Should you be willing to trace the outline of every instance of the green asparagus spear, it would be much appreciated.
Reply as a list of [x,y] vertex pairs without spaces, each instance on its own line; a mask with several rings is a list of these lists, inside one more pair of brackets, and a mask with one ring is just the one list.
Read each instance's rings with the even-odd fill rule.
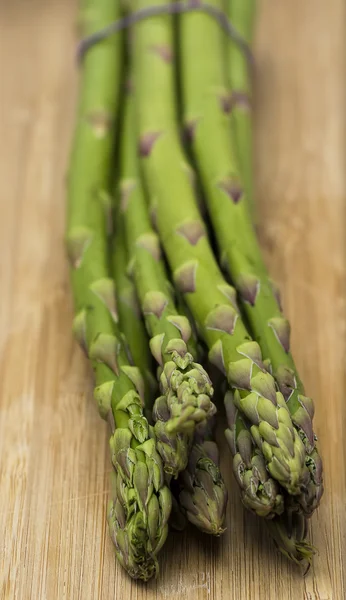
[[[182,89],[186,128],[190,129],[192,146],[204,186],[207,204],[219,244],[222,264],[227,267],[235,284],[254,337],[260,344],[263,357],[268,362],[289,410],[292,420],[304,443],[306,451],[306,463],[304,489],[299,501],[306,514],[310,515],[319,503],[323,491],[322,476],[322,463],[316,447],[312,424],[314,409],[312,400],[306,396],[289,350],[290,329],[288,321],[283,317],[273,286],[269,279],[249,215],[234,150],[235,143],[227,128],[227,113],[223,99],[228,97],[224,64],[222,33],[217,25],[206,14],[187,14],[180,22]],[[223,0],[211,0],[214,6],[221,8]],[[201,68],[197,68],[194,55],[198,55]],[[206,38],[210,41],[207,48],[205,42]]]
[[218,536],[224,532],[224,523],[228,497],[227,490],[219,468],[219,451],[216,443],[212,438],[212,428],[209,424],[196,432],[193,446],[189,458],[187,467],[181,474],[179,478],[180,487],[179,502],[181,506],[186,512],[188,520],[203,532]]
[[278,550],[285,556],[294,562],[299,565],[306,561],[310,566],[316,549],[306,540],[308,532],[308,521],[301,511],[297,511],[286,504],[284,513],[270,520],[266,520],[266,524],[270,534]]
[[[113,265],[120,330],[124,333],[134,364],[140,368],[144,382],[144,410],[149,404],[150,416],[152,409],[152,393],[157,391],[157,382],[150,369],[152,356],[149,349],[149,339],[144,325],[141,319],[140,308],[136,291],[132,278],[128,276],[127,269],[129,263],[126,242],[126,236],[124,220],[119,213],[116,219],[117,231],[113,241]],[[172,498],[172,507],[169,522],[169,526],[181,532],[186,527],[187,521],[185,514],[173,492],[171,484]],[[173,485],[175,480],[172,480]]]
[[234,405],[231,392],[228,391],[225,396],[225,406],[229,428],[225,432],[226,438],[231,450],[233,457],[233,472],[241,490],[241,497],[244,504],[247,508],[262,517],[272,518],[276,515],[280,515],[284,509],[284,499],[281,491],[276,481],[270,478],[266,469],[264,457],[258,449],[254,446],[250,432],[241,415]]
[[[301,440],[294,429],[282,394],[276,391],[274,379],[265,369],[258,344],[251,340],[235,304],[235,291],[225,281],[216,262],[206,236],[205,226],[200,216],[189,175],[190,171],[181,147],[177,128],[173,64],[173,33],[171,17],[167,16],[157,19],[148,19],[135,25],[134,46],[134,67],[138,118],[140,133],[139,148],[145,181],[151,197],[158,230],[178,288],[185,298],[209,348],[209,359],[226,373],[233,392],[235,404],[252,423],[251,432],[262,452],[271,475],[281,483],[291,494],[298,494],[301,490],[303,482],[305,451]],[[138,0],[132,4],[134,9],[148,5],[149,0]],[[196,70],[202,72],[206,66],[198,57],[198,61],[194,60]],[[167,0],[156,0],[155,4],[164,4]],[[195,49],[191,47],[192,56],[197,56]],[[196,20],[204,15],[196,14]]]
[[230,392],[226,392],[225,405],[229,427],[226,431],[226,437],[234,457],[233,467],[235,476],[241,488],[242,500],[246,508],[254,512],[259,516],[265,517],[269,532],[276,546],[285,556],[298,564],[305,560],[310,564],[314,552],[313,548],[306,539],[308,530],[306,518],[300,509],[299,504],[272,480],[267,475],[263,459],[260,453],[256,450],[247,425],[242,418],[234,405]]
[[[251,66],[248,58],[236,42],[227,40],[229,51],[228,74],[231,90],[228,109],[231,113],[231,118],[236,151],[240,169],[245,188],[251,214],[254,215],[253,164],[253,149],[251,107],[252,101],[251,76]],[[250,47],[252,41],[256,7],[256,0],[228,0],[228,12],[229,18],[235,28]]]
[[116,293],[116,302],[119,321],[119,328],[129,346],[129,351],[133,364],[140,369],[145,385],[142,394],[144,398],[144,409],[150,421],[154,399],[157,395],[158,387],[156,378],[153,374],[153,362],[151,354],[149,350],[149,340],[142,317],[136,289],[131,277],[130,278],[127,271],[129,262],[126,241],[125,223],[118,210],[116,210],[117,216],[115,220],[117,226],[115,235],[112,241],[112,251],[113,269]]
[[[118,106],[121,58],[121,39],[113,38],[94,46],[84,58],[78,115],[68,179],[68,210],[66,244],[71,266],[71,275],[75,309],[74,330],[77,339],[89,358],[95,374],[95,398],[99,405],[100,414],[110,422],[112,430],[110,442],[114,472],[114,493],[109,512],[109,524],[118,559],[132,577],[147,580],[157,572],[157,554],[166,539],[172,496],[165,485],[161,460],[149,435],[149,425],[142,412],[142,400],[140,396],[143,385],[140,371],[130,364],[117,325],[117,316],[114,298],[114,284],[109,275],[105,201],[109,196],[110,168],[115,136],[114,119]],[[119,16],[119,5],[110,0],[91,0],[84,4],[86,35],[95,31]]]
[[314,550],[306,539],[308,530],[307,521],[298,504],[283,490],[278,487],[275,481],[271,480],[266,472],[261,455],[256,450],[247,425],[239,414],[233,403],[230,392],[227,392],[225,398],[225,406],[230,429],[226,430],[226,438],[229,443],[234,459],[234,472],[242,491],[242,499],[245,507],[254,512],[259,516],[265,517],[269,532],[277,548],[288,558],[297,564],[307,561],[310,565]]

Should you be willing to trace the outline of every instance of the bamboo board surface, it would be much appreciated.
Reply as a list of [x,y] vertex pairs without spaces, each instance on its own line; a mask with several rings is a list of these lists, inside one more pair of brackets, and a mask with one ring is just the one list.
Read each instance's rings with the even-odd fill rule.
[[[105,522],[110,473],[106,426],[98,416],[91,397],[91,382],[87,364],[71,337],[72,307],[63,244],[66,163],[74,118],[77,79],[74,60],[76,3],[69,0],[0,0],[1,146],[0,206],[0,341],[0,600],[105,600],[109,598],[145,600],[223,600],[341,600],[346,597],[346,496],[345,307],[346,146],[345,142],[346,88],[346,8],[343,0],[260,0],[256,41],[256,167],[261,241],[269,268],[282,288],[285,310],[293,325],[292,347],[305,384],[316,405],[316,426],[325,467],[325,495],[317,515],[311,520],[312,540],[320,551],[307,577],[274,552],[263,525],[243,511],[232,477],[226,477],[230,493],[227,532],[219,541],[194,533],[171,536],[162,552],[160,577],[146,586],[130,582],[116,562]],[[229,472],[228,453],[223,454],[223,473]]]

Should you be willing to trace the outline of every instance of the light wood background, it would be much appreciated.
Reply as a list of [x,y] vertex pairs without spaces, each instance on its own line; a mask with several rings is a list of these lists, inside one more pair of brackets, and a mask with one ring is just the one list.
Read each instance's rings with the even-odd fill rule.
[[75,42],[76,0],[0,0],[1,201],[0,232],[1,261],[0,314],[0,598],[8,600],[184,599],[213,600],[343,600],[346,596],[346,496],[345,301],[346,149],[345,144],[346,84],[346,13],[344,0],[260,0],[256,41],[257,73],[256,96],[256,161],[261,240],[271,272],[281,285],[286,311],[292,323],[294,353],[308,391],[316,403],[316,426],[324,459],[326,491],[320,509],[311,524],[311,537],[319,552],[307,577],[274,552],[263,525],[243,511],[230,472],[227,452],[222,463],[230,491],[227,534],[217,541],[190,531],[189,536],[173,534],[162,552],[160,578],[146,586],[131,582],[116,564],[106,525],[109,467],[106,425],[99,419],[91,397],[91,384],[87,364],[71,338],[71,301],[63,245],[66,164],[73,123],[76,94]]

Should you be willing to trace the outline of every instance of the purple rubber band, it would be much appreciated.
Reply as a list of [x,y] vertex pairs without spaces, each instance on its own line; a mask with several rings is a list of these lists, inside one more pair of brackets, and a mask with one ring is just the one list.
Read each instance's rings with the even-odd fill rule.
[[249,45],[243,37],[237,31],[224,12],[210,5],[199,0],[188,0],[187,3],[179,1],[162,6],[151,6],[139,10],[111,23],[102,29],[88,36],[80,41],[77,50],[77,59],[80,64],[88,50],[96,44],[115,34],[124,29],[128,28],[142,20],[151,17],[166,15],[182,14],[190,12],[203,12],[214,18],[229,37],[236,42],[251,65],[255,62]]

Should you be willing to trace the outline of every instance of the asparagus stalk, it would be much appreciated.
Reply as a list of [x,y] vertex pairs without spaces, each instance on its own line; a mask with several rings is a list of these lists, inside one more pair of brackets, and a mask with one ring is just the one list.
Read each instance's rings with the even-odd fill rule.
[[137,173],[136,140],[133,128],[134,114],[133,101],[130,94],[127,101],[121,153],[122,157],[121,204],[123,212],[132,265],[132,270],[150,338],[150,349],[160,368],[160,385],[162,394],[154,404],[153,417],[156,422],[154,428],[159,451],[164,461],[166,472],[176,477],[186,466],[196,424],[212,417],[216,409],[212,401],[213,389],[209,376],[200,364],[196,362],[188,347],[191,336],[191,327],[188,319],[177,312],[171,290],[160,255],[160,246],[157,236],[151,226],[143,190]]
[[[248,58],[236,42],[232,40],[229,43],[228,78],[231,90],[229,109],[231,113],[231,118],[236,151],[242,178],[246,192],[246,196],[252,216],[254,215],[253,164],[253,148],[251,111],[252,97],[250,64]],[[256,0],[228,0],[228,13],[231,23],[250,47],[252,41],[256,8]]]
[[[68,179],[68,207],[66,244],[71,266],[71,276],[75,309],[74,334],[90,360],[95,376],[95,398],[98,403],[100,414],[110,422],[112,430],[110,441],[114,471],[114,493],[109,512],[109,526],[118,559],[132,577],[147,580],[157,572],[157,554],[166,539],[171,503],[171,495],[165,483],[161,460],[149,435],[149,425],[142,412],[141,390],[143,386],[140,371],[130,364],[117,326],[117,315],[114,300],[114,285],[109,273],[104,199],[108,199],[110,167],[115,135],[114,119],[118,106],[121,57],[121,39],[112,38],[90,49],[83,62],[79,109]],[[110,0],[91,0],[84,4],[86,35],[101,28],[119,16],[119,5]]]
[[[177,291],[172,284],[172,288],[175,294],[175,302],[178,312],[183,315],[187,318],[190,324],[191,328],[191,336],[189,340],[188,345],[189,350],[194,357],[199,362],[203,365],[206,357],[206,352],[205,347],[198,333],[196,325],[190,310],[183,298],[181,294],[176,292]],[[209,369],[210,365],[205,368],[210,378],[213,383],[212,377],[210,377]],[[213,386],[215,396],[215,386],[213,385]]]
[[141,311],[135,286],[127,271],[129,262],[126,241],[125,223],[120,214],[116,217],[117,229],[112,241],[112,253],[113,267],[116,295],[116,301],[119,324],[120,331],[124,334],[124,339],[128,345],[128,351],[131,358],[131,362],[140,369],[145,385],[142,394],[144,398],[144,409],[148,419],[151,420],[151,414],[154,400],[157,394],[157,381],[153,374],[153,363],[151,354],[149,350],[149,340],[144,323],[142,319]]
[[307,562],[310,566],[315,552],[314,547],[306,540],[308,532],[308,521],[301,511],[298,511],[286,505],[284,513],[280,516],[278,516],[271,520],[266,520],[266,524],[269,532],[278,550],[285,556],[294,562],[299,565],[303,562]]
[[224,532],[224,522],[228,496],[226,487],[219,468],[219,451],[216,443],[212,438],[212,426],[206,426],[201,431],[196,433],[194,443],[189,458],[187,467],[181,474],[179,478],[180,487],[179,502],[181,506],[186,512],[187,519],[203,532],[218,536]]
[[[268,363],[286,403],[296,430],[304,443],[306,454],[305,482],[300,501],[305,514],[310,515],[318,505],[323,492],[322,473],[322,463],[316,446],[312,423],[314,408],[311,398],[306,397],[303,386],[289,350],[290,326],[282,314],[275,290],[268,276],[249,215],[234,149],[235,143],[226,126],[227,117],[224,100],[228,95],[224,70],[222,33],[215,23],[204,14],[187,14],[180,22],[182,87],[185,123],[190,132],[193,151],[199,168],[206,195],[206,203],[209,210],[220,248],[222,264],[228,269],[237,289],[245,313],[250,324],[251,331],[260,344],[263,357]],[[203,69],[196,69],[195,54],[199,57]],[[221,8],[221,0],[212,0],[214,6]],[[205,42],[206,38],[210,41],[207,48]]]
[[[149,407],[152,412],[152,392],[157,390],[157,382],[150,370],[152,356],[149,349],[149,339],[144,325],[141,319],[140,308],[136,290],[132,279],[128,276],[127,269],[129,263],[127,250],[124,219],[119,214],[116,220],[118,226],[116,235],[113,241],[113,267],[120,329],[124,334],[133,363],[140,368],[144,382],[144,410]],[[187,520],[185,514],[173,492],[173,487],[171,483],[172,505],[169,522],[169,526],[181,532],[186,526]]]
[[[134,66],[140,136],[139,147],[145,180],[153,205],[157,226],[177,287],[184,296],[209,348],[209,359],[227,374],[229,383],[233,391],[235,404],[252,423],[251,432],[263,453],[269,473],[292,494],[298,494],[302,489],[305,457],[304,445],[294,429],[282,394],[277,392],[273,377],[265,369],[258,344],[251,340],[236,306],[234,289],[226,283],[214,258],[192,189],[186,158],[181,148],[176,121],[175,92],[172,55],[173,51],[173,30],[171,17],[166,16],[159,19],[149,19],[136,25],[134,40]],[[136,0],[132,8],[141,8],[147,5],[149,0]],[[203,72],[206,66],[199,60],[202,69],[193,61],[198,71]],[[165,4],[167,0],[156,0],[154,5]],[[190,48],[193,56],[197,56],[195,48]],[[199,19],[204,15],[196,14],[194,18]],[[206,143],[215,142],[212,136]],[[195,114],[193,118],[198,120],[199,115]]]
[[[143,376],[146,373],[152,357],[149,348],[149,339],[144,326],[140,318],[140,308],[134,284],[132,280],[127,273],[128,260],[125,235],[125,225],[120,216],[116,219],[118,224],[117,232],[113,246],[113,264],[119,319],[119,327],[124,334],[129,346],[129,351],[135,365],[139,367],[141,371],[145,384],[144,391],[144,404],[146,409],[148,400],[152,411],[151,395],[151,391],[157,388],[157,382],[153,376],[154,385],[151,381],[151,372],[149,372],[147,377]],[[187,519],[178,501],[171,488],[172,496],[172,506],[169,521],[169,526],[181,532],[186,527]]]
[[304,561],[311,563],[313,548],[306,539],[308,531],[307,520],[297,504],[284,490],[279,488],[275,481],[269,478],[265,468],[263,458],[255,447],[247,425],[244,421],[234,405],[230,392],[226,392],[225,405],[229,427],[225,434],[234,458],[233,466],[235,476],[240,486],[242,499],[244,506],[261,517],[265,517],[269,532],[277,548],[288,558],[298,564]]
[[250,432],[242,416],[233,403],[232,394],[228,391],[225,396],[225,405],[228,424],[229,428],[225,431],[226,438],[233,456],[233,471],[236,479],[241,490],[241,496],[244,506],[261,517],[272,518],[283,513],[284,507],[284,500],[283,495],[276,481],[269,477],[263,456],[254,445],[251,436]]

